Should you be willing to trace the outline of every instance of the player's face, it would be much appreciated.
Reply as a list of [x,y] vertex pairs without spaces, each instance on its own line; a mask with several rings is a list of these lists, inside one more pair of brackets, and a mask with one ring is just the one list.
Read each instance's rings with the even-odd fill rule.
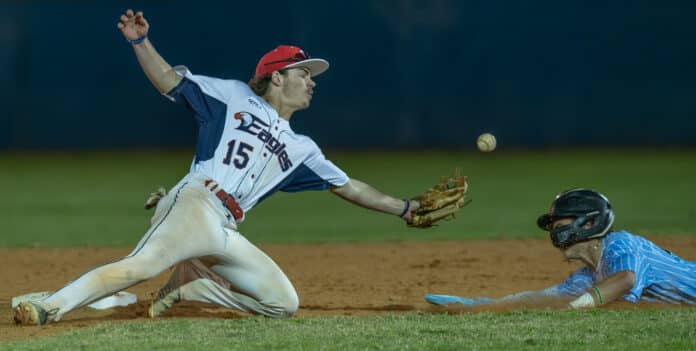
[[[551,226],[551,231],[552,231],[558,228],[572,223],[574,219],[572,218],[562,218],[554,221]],[[572,248],[576,245],[572,245],[572,246],[560,249],[563,254],[567,260],[573,259],[574,253],[573,255],[574,250]]]
[[[565,248],[560,249],[566,259],[569,260],[580,259],[587,246],[590,242],[580,242]],[[571,224],[576,218],[562,218],[553,222],[551,228],[552,231],[557,228],[567,225]],[[591,227],[592,223],[591,221],[582,226],[586,229]]]
[[570,224],[571,223],[574,221],[574,218],[562,218],[554,221],[551,228],[553,230],[558,228],[559,227]]
[[282,85],[282,91],[284,102],[287,106],[292,106],[298,110],[307,108],[309,106],[313,93],[313,88],[317,85],[312,79],[309,69],[304,68],[294,68],[288,70],[286,75],[284,77]]

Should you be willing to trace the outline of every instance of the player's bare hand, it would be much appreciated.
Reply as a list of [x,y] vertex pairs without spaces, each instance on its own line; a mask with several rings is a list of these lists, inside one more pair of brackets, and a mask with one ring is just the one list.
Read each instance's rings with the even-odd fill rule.
[[146,36],[149,30],[149,25],[142,12],[139,11],[135,14],[132,9],[128,9],[125,13],[120,16],[120,21],[117,25],[118,29],[120,29],[125,38],[129,40],[134,40]]

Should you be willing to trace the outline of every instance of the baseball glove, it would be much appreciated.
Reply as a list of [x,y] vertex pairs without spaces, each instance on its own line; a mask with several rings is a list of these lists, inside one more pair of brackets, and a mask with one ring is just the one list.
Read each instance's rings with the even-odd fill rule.
[[154,192],[150,194],[143,207],[147,210],[156,207],[161,198],[162,198],[167,195],[167,191],[164,187],[160,186],[157,191]]
[[433,226],[437,222],[441,220],[447,220],[455,218],[455,213],[470,202],[466,200],[465,196],[468,189],[467,177],[459,175],[459,170],[457,169],[454,176],[447,178],[443,177],[440,183],[435,185],[424,193],[413,198],[420,203],[420,207],[412,213],[412,221],[407,225],[411,227],[425,228]]

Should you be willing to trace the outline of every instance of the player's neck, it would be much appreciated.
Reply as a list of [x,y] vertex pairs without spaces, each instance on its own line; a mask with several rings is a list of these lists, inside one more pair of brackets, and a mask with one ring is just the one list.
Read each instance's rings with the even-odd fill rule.
[[281,97],[271,94],[267,94],[262,97],[273,107],[281,118],[290,121],[292,114],[297,110],[289,107],[283,103]]
[[590,241],[585,254],[585,260],[588,265],[590,265],[593,270],[596,270],[598,265],[600,261],[602,250],[602,241],[597,239]]
[[601,240],[594,240],[578,243],[572,246],[563,253],[568,260],[578,260],[582,262],[593,270],[596,270],[601,260],[602,246]]

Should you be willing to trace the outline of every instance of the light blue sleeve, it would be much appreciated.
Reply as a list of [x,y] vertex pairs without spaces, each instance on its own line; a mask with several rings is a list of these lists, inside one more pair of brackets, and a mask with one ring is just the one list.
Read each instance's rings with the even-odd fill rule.
[[554,291],[558,294],[564,296],[579,296],[583,294],[594,285],[593,275],[591,269],[587,267],[584,267],[579,269],[571,275],[563,282],[560,284],[547,289],[547,291]]
[[[525,291],[505,296],[497,300],[500,302],[518,302],[523,299],[544,296],[556,297],[561,296],[568,296],[575,297],[584,294],[594,283],[592,271],[587,266],[579,269],[566,279],[563,283],[538,291]],[[425,300],[432,304],[439,305],[447,305],[455,303],[460,303],[469,306],[474,306],[491,303],[492,300],[488,298],[466,298],[453,295],[445,295],[425,294]]]
[[622,271],[631,271],[637,275],[640,271],[641,261],[636,254],[627,250],[618,250],[615,248],[610,246],[607,250],[607,254],[605,256],[606,263],[605,264],[605,273],[607,277]]
[[643,271],[645,268],[643,264],[643,255],[639,254],[636,245],[629,240],[618,239],[611,242],[604,250],[604,258],[605,262],[603,271],[604,276],[608,277],[622,271],[630,271],[634,273],[635,277],[635,283],[633,287],[624,297],[627,301],[635,302],[639,301],[646,283],[645,279],[646,275]]

